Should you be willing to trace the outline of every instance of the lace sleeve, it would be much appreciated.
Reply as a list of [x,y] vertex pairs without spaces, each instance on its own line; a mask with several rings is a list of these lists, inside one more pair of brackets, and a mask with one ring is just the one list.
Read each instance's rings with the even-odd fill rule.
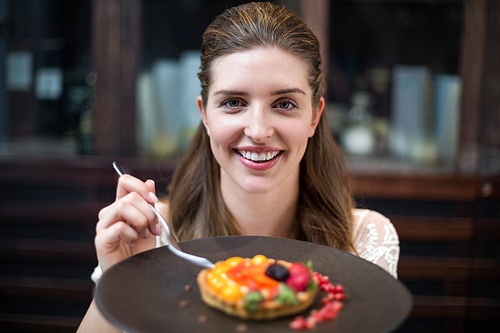
[[356,209],[353,214],[355,222],[354,225],[354,243],[360,257],[373,263],[383,268],[397,279],[397,266],[400,252],[398,235],[393,225],[389,219],[378,213],[373,211]]

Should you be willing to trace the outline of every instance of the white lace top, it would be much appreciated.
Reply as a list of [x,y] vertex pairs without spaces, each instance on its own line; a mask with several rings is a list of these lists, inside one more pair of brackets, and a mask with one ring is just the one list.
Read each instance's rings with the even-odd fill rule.
[[[397,279],[397,266],[399,258],[399,239],[396,231],[389,219],[374,211],[363,209],[354,209],[353,214],[355,220],[353,233],[354,237],[354,243],[360,257],[383,268]],[[161,236],[157,236],[156,246],[160,247],[168,244],[166,235],[163,231]],[[94,282],[98,281],[102,274],[99,264],[95,269],[91,277]]]
[[400,252],[398,235],[392,223],[384,216],[374,211],[369,210],[355,209],[353,213],[355,220],[353,235],[354,239],[354,243],[360,257],[377,265],[383,268],[397,279],[397,268]]

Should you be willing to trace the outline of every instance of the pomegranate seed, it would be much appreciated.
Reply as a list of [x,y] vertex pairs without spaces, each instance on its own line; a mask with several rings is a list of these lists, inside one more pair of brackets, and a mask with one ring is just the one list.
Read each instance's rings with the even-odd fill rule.
[[339,284],[335,286],[335,292],[339,293],[343,293],[344,291],[344,289],[342,285]]
[[331,303],[331,307],[332,311],[336,313],[336,314],[342,309],[343,305],[343,303],[339,301],[334,301]]
[[328,286],[328,290],[327,291],[331,293],[335,293],[338,292],[336,286],[335,286],[331,284]]
[[335,294],[335,299],[339,301],[343,301],[345,298],[345,294],[343,293],[339,293]]
[[291,323],[290,321],[289,327],[292,329],[297,330],[301,330],[306,328],[306,320],[301,316],[297,316]]
[[315,323],[319,323],[323,322],[323,313],[319,311],[315,312],[315,313],[311,315],[314,319],[317,322]]
[[305,328],[310,329],[314,329],[316,326],[316,319],[315,321],[314,317],[308,317],[305,321],[306,325]]
[[340,284],[334,285],[329,281],[329,277],[321,275],[320,273],[314,272],[313,274],[313,278],[320,288],[321,291],[325,291],[329,293],[321,300],[322,306],[320,310],[312,310],[307,318],[300,316],[296,317],[289,325],[289,327],[295,330],[311,329],[316,327],[318,323],[335,319],[343,306],[343,302],[345,299],[344,287]]

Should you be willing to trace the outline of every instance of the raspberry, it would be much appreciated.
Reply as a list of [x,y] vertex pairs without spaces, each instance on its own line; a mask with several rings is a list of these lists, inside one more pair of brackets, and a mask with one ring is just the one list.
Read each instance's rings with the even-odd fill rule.
[[265,272],[265,275],[275,280],[280,281],[286,281],[290,275],[290,274],[289,270],[285,267],[281,265],[275,263],[268,266]]

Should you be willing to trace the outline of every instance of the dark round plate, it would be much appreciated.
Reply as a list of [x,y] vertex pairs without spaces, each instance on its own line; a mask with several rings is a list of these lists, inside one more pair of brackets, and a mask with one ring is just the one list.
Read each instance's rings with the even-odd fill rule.
[[[203,332],[235,332],[238,324],[245,323],[247,327],[247,332],[292,332],[288,325],[293,316],[266,322],[245,321],[227,315],[204,304],[201,299],[196,281],[199,268],[172,254],[166,246],[136,255],[110,268],[102,277],[97,286],[95,298],[98,307],[107,319],[119,327],[129,332],[184,332],[188,333]],[[331,283],[344,285],[346,298],[343,307],[336,320],[317,324],[314,333],[327,332],[358,333],[387,332],[395,329],[406,319],[412,307],[412,297],[404,285],[379,267],[348,253],[328,247],[306,242],[280,238],[249,236],[233,236],[200,239],[181,243],[182,249],[187,252],[207,257],[214,262],[234,256],[251,257],[257,254],[262,254],[270,258],[281,259],[292,262],[301,262],[312,261],[314,270],[330,277]],[[321,298],[326,293],[320,292],[312,308],[320,308]],[[188,301],[188,306],[180,306],[181,301]],[[204,323],[198,319],[203,316],[207,319]],[[192,290],[185,290],[186,285],[192,286]]]

